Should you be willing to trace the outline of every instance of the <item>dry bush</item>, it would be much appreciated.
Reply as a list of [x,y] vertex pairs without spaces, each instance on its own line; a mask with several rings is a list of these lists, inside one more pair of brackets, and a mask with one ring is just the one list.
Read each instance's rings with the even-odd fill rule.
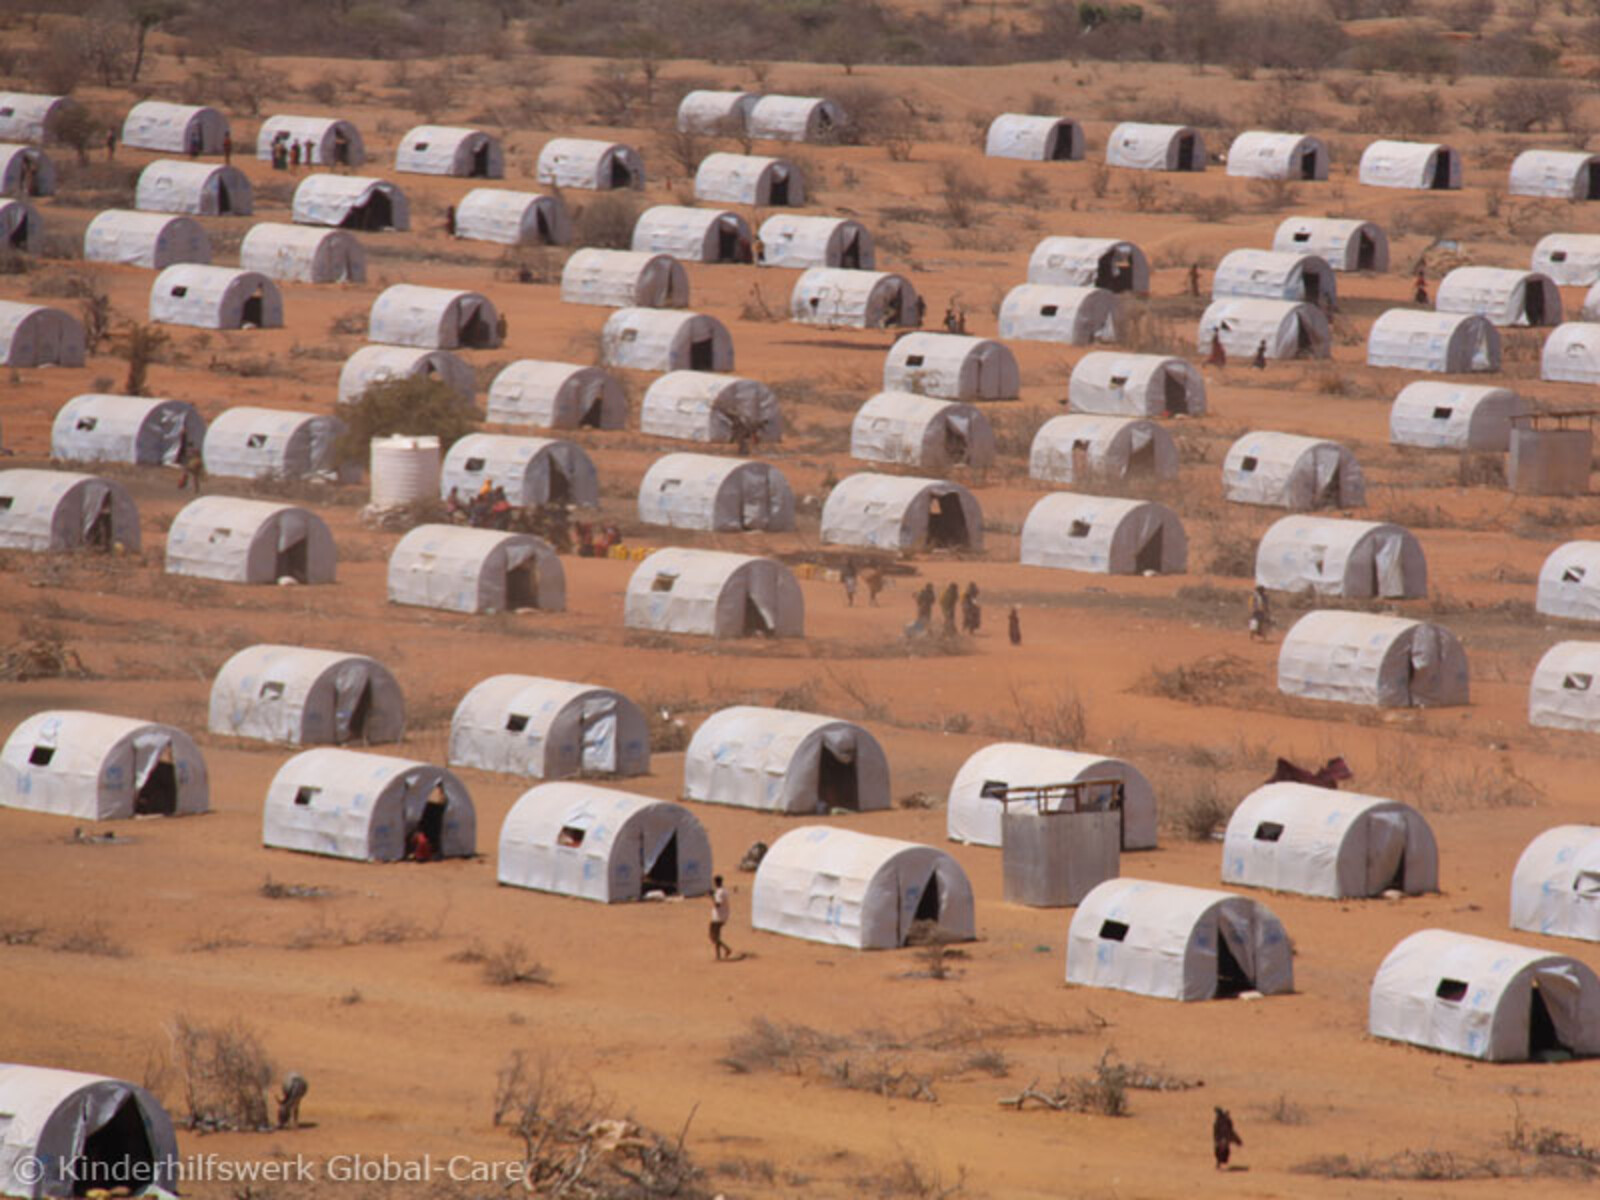
[[50,948],[58,952],[103,957],[119,958],[127,955],[126,947],[115,941],[109,929],[101,920],[89,920],[57,935],[52,940]]
[[1219,653],[1169,667],[1152,667],[1135,686],[1135,691],[1194,704],[1214,704],[1229,693],[1255,681],[1256,671],[1249,663],[1236,655]]
[[278,883],[269,874],[258,888],[258,893],[261,897],[272,900],[291,899],[319,899],[329,897],[333,893],[328,889],[312,885]]
[[547,986],[552,983],[549,969],[533,958],[531,951],[520,940],[512,939],[507,941],[496,951],[489,952],[483,963],[483,974],[486,982],[498,986],[511,986],[525,984]]
[[1040,698],[1032,696],[1025,698],[1014,682],[1008,687],[1013,709],[1012,720],[994,719],[985,724],[985,733],[990,736],[1014,738],[1031,744],[1075,748],[1085,744],[1088,736],[1086,710],[1076,690],[1066,686],[1058,686]]
[[641,211],[640,201],[627,192],[614,191],[600,194],[583,205],[573,214],[574,244],[581,246],[620,249],[629,249],[632,243],[632,233]]
[[1252,179],[1248,185],[1258,208],[1267,212],[1275,212],[1287,207],[1293,207],[1299,204],[1299,189],[1292,180],[1275,178],[1273,179]]
[[1238,212],[1238,204],[1227,194],[1203,195],[1197,194],[1186,196],[1179,209],[1186,212],[1202,223],[1221,223]]
[[187,1111],[187,1128],[208,1130],[267,1131],[269,1126],[266,1091],[277,1073],[257,1034],[237,1018],[224,1025],[205,1025],[179,1012],[167,1030],[169,1041],[168,1056],[182,1083]]
[[37,679],[60,678],[90,678],[90,674],[75,650],[70,649],[58,632],[40,627],[34,627],[25,621],[19,640],[0,650],[0,681],[25,682]]
[[987,188],[980,179],[957,164],[947,162],[941,169],[939,194],[946,219],[958,229],[969,229],[977,219],[981,202],[988,198]]

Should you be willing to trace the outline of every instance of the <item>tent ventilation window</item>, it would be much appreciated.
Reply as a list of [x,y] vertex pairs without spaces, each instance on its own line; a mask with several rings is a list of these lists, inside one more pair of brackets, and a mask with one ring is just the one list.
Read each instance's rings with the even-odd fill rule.
[[1051,304],[1042,306],[1040,310],[1040,315],[1046,317],[1053,317],[1059,314],[1059,306]]
[[284,694],[285,684],[277,681],[266,681],[260,689],[260,698],[271,700],[281,699]]
[[1567,567],[1562,575],[1562,582],[1567,583],[1582,583],[1586,574],[1586,568],[1579,566]]
[[10,496],[0,496],[0,511],[10,510],[13,506],[14,498]]
[[507,731],[517,733],[526,731],[529,721],[529,716],[522,714],[513,713],[508,715],[505,727]]
[[1254,456],[1245,456],[1241,462],[1241,470],[1247,472],[1252,472],[1258,467],[1258,459]]
[[76,429],[80,431],[93,431],[97,425],[97,418],[93,417],[84,417],[79,419],[76,425]]
[[1600,872],[1579,870],[1575,875],[1573,883],[1573,890],[1581,897],[1592,899],[1600,897]]
[[303,786],[297,789],[294,801],[295,805],[309,807],[321,789],[313,786]]
[[464,464],[464,470],[474,473],[481,472],[485,467],[486,460],[482,457],[469,457]]
[[1113,374],[1110,379],[1111,385],[1118,388],[1124,387],[1128,383],[1129,376],[1125,375],[1117,375]]
[[1080,519],[1072,521],[1069,530],[1069,537],[1076,538],[1085,538],[1089,535],[1091,527],[1089,522]]
[[248,436],[247,441],[247,447],[251,449],[260,449],[265,446],[267,439],[267,435],[263,434],[253,434]]
[[908,355],[906,361],[907,366],[912,367],[919,367],[924,366],[925,356],[921,355]]
[[1125,941],[1130,928],[1126,923],[1108,919],[1103,922],[1099,933],[1100,939],[1121,942]]
[[177,285],[172,287],[171,292],[172,296],[181,298],[186,296],[188,289],[186,285]]
[[651,588],[652,592],[669,592],[673,590],[677,576],[670,573],[658,573],[653,580]]
[[980,789],[980,798],[1005,800],[1008,790],[1008,785],[1005,781],[997,780],[985,780]]
[[1279,841],[1284,831],[1284,827],[1281,823],[1273,822],[1260,822],[1256,828],[1254,836],[1256,841],[1275,842]]
[[1586,673],[1574,673],[1564,676],[1562,686],[1564,690],[1581,691],[1588,691],[1593,681],[1593,675]]
[[413,150],[416,152],[425,152],[429,147],[430,143],[426,142],[420,142],[413,145]]
[[46,766],[51,763],[56,747],[41,745],[35,745],[31,751],[29,757],[29,764],[35,766]]
[[1453,415],[1453,408],[1444,406],[1434,407],[1432,415],[1435,420],[1447,420]]
[[563,826],[557,838],[558,846],[575,848],[582,845],[586,832],[583,828],[572,826]]
[[1556,263],[1565,262],[1567,258],[1567,253],[1562,250],[1556,250],[1551,253],[1550,260]]
[[1452,1002],[1459,1002],[1466,997],[1468,990],[1468,984],[1464,981],[1445,978],[1440,981],[1436,990],[1436,998]]
[[209,542],[213,544],[226,540],[231,536],[231,530],[227,528],[215,528],[209,536]]
[[1297,243],[1306,243],[1310,241],[1311,236],[1310,231],[1302,230],[1294,232],[1291,239]]

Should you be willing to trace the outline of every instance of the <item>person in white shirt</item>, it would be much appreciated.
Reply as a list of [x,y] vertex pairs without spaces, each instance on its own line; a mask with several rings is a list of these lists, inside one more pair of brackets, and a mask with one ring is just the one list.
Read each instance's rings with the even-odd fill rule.
[[730,916],[730,905],[729,896],[721,874],[713,878],[713,889],[711,893],[712,913],[709,928],[709,935],[713,945],[716,961],[734,957],[734,952],[722,939],[722,931]]

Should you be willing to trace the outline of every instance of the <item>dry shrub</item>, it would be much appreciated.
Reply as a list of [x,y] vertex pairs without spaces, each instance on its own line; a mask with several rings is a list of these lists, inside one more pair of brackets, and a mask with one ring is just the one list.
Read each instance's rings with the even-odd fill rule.
[[188,1129],[262,1131],[269,1129],[266,1091],[276,1072],[257,1034],[237,1018],[224,1025],[205,1025],[180,1012],[168,1028],[170,1058],[181,1079],[187,1110]]
[[534,959],[526,945],[519,940],[513,939],[507,941],[497,950],[488,953],[483,963],[483,974],[486,981],[496,986],[510,986],[529,984],[548,986],[551,982],[550,972],[543,964]]
[[573,214],[574,245],[618,249],[630,249],[632,242],[632,234],[641,210],[641,202],[627,192],[609,192],[601,194],[584,204]]
[[128,950],[114,940],[107,926],[100,920],[90,920],[54,937],[50,948],[60,952],[112,958],[124,957]]
[[1182,663],[1169,667],[1152,667],[1135,686],[1136,691],[1194,704],[1212,704],[1228,693],[1253,681],[1257,672],[1248,662],[1236,655],[1221,653],[1206,656],[1189,663]]
[[35,629],[25,624],[22,639],[0,650],[0,680],[19,682],[49,678],[89,678],[90,674],[76,651],[68,647],[59,633],[52,630]]

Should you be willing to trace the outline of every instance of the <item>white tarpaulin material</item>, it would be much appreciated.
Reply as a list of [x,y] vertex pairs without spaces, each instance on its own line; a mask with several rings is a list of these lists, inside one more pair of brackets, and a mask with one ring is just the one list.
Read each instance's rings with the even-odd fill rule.
[[103,461],[148,465],[172,465],[180,463],[184,450],[198,449],[206,434],[206,424],[196,408],[187,402],[157,398],[91,393],[72,398],[58,411],[52,425],[51,458],[60,461],[86,462]]
[[[274,144],[280,140],[298,145],[301,150],[301,166],[337,166],[358,167],[364,164],[367,157],[362,137],[357,127],[348,120],[330,117],[278,114],[270,116],[263,122],[257,135],[256,156],[260,161],[271,161]],[[310,143],[309,153],[305,147]]]
[[17,199],[0,199],[0,247],[7,247],[30,254],[41,254],[44,244],[44,230],[42,218],[34,207],[25,201]]
[[1275,232],[1272,248],[1277,251],[1317,254],[1336,271],[1387,271],[1389,263],[1388,237],[1381,227],[1369,221],[1336,218],[1290,217],[1283,221]]
[[434,858],[472,856],[476,853],[475,815],[470,793],[450,770],[418,761],[345,749],[319,748],[298,753],[280,768],[269,787],[263,810],[263,846],[365,861],[394,862],[407,858],[413,833],[426,835]]
[[197,155],[218,155],[222,153],[224,138],[230,130],[227,119],[214,108],[146,100],[135,104],[128,112],[121,129],[120,142],[130,148]]
[[1278,689],[1285,694],[1350,703],[1391,707],[1440,707],[1469,704],[1469,668],[1465,652],[1453,634],[1443,627],[1395,616],[1339,610],[1315,610],[1300,618],[1284,637],[1278,657]]
[[598,475],[589,457],[579,444],[561,439],[475,433],[460,438],[450,446],[441,466],[440,497],[447,500],[453,490],[463,502],[476,495],[486,483],[505,490],[508,501],[517,508],[561,503],[593,508],[599,503]]
[[1226,172],[1229,176],[1298,181],[1320,181],[1328,178],[1329,158],[1327,148],[1323,141],[1315,136],[1291,133],[1262,131],[1246,131],[1237,135],[1226,153]]
[[1330,264],[1315,254],[1295,251],[1289,252],[1244,248],[1233,250],[1224,255],[1213,274],[1212,297],[1238,296],[1303,301],[1333,309],[1337,301],[1336,277]]
[[824,140],[845,124],[847,114],[833,101],[821,98],[774,94],[760,96],[747,112],[746,122],[749,135],[754,138],[807,142]]
[[403,191],[394,184],[375,178],[320,173],[307,176],[296,188],[292,200],[292,221],[298,224],[340,227],[366,231],[409,230],[409,203]]
[[1589,287],[1600,282],[1600,234],[1562,233],[1550,233],[1539,240],[1534,249],[1531,260],[1531,269],[1552,278],[1558,285]]
[[1548,615],[1588,621],[1600,621],[1600,541],[1571,541],[1560,546],[1548,555],[1539,572],[1536,597],[1536,611]]
[[1515,929],[1546,935],[1600,942],[1600,827],[1589,825],[1564,825],[1546,830],[1535,837],[1520,856],[1512,877],[1510,896],[1510,926]]
[[1119,308],[1116,296],[1110,291],[1095,287],[1071,287],[1056,285],[1022,284],[1011,289],[1002,302],[999,314],[999,333],[1002,338],[1053,342],[1076,345],[1115,341],[1118,333]]
[[905,552],[940,546],[980,551],[983,543],[983,514],[976,498],[966,487],[950,481],[862,472],[844,478],[829,492],[821,513],[821,542]]
[[1580,1057],[1600,1053],[1600,980],[1590,968],[1573,958],[1515,944],[1429,928],[1410,935],[1397,944],[1380,965],[1371,985],[1368,1029],[1371,1035],[1483,1060],[1507,1062],[1527,1061],[1541,1051],[1563,1048]]
[[652,382],[641,399],[640,432],[649,435],[700,442],[736,442],[736,420],[761,443],[781,441],[783,428],[782,417],[775,394],[764,384],[747,378],[696,370],[673,370]]
[[884,365],[883,390],[908,392],[953,400],[992,400],[1016,398],[1020,390],[1020,369],[1010,349],[996,340],[945,333],[914,332],[898,339],[887,352]]
[[277,328],[283,325],[283,298],[275,282],[257,271],[182,262],[163,269],[150,286],[149,315],[152,321],[210,329]]
[[77,103],[69,97],[8,91],[0,91],[0,138],[12,141],[43,143],[50,133],[51,122]]
[[1084,133],[1079,123],[1069,118],[1029,114],[1001,113],[990,122],[985,139],[986,156],[1033,161],[1055,161],[1082,160],[1085,152]]
[[853,219],[784,213],[771,216],[760,225],[758,239],[761,244],[759,265],[798,269],[821,267],[870,270],[876,265],[873,238],[865,226]]
[[215,215],[249,215],[253,210],[253,194],[248,178],[237,168],[211,163],[161,159],[148,164],[140,174],[136,188],[135,207],[138,211]]
[[179,815],[206,812],[210,806],[206,763],[190,735],[172,726],[94,712],[59,710],[33,714],[15,728],[0,751],[0,806],[93,820],[127,819],[144,814]]
[[373,342],[429,349],[494,348],[501,344],[497,310],[489,299],[478,292],[397,283],[385,289],[371,304],[367,334]]
[[1438,848],[1427,821],[1411,806],[1388,799],[1291,782],[1262,785],[1243,799],[1231,815],[1223,840],[1222,883],[1336,899],[1376,897],[1391,889],[1412,895],[1438,891]]
[[1529,689],[1529,723],[1536,726],[1593,732],[1600,731],[1600,659],[1600,641],[1561,641],[1545,652],[1535,669]]
[[420,124],[405,133],[396,151],[395,170],[400,172],[459,177],[502,178],[505,174],[503,149],[499,139],[483,131],[471,128]]
[[758,867],[752,891],[752,925],[755,929],[820,942],[863,949],[888,949],[903,946],[915,923],[931,922],[945,939],[970,940],[976,936],[973,890],[963,870],[952,857],[936,848],[828,826],[801,826],[775,840]]
[[718,136],[736,136],[745,133],[749,111],[759,98],[759,94],[744,91],[695,89],[686,93],[679,104],[676,116],[676,126],[679,132]]
[[582,248],[571,253],[562,271],[560,295],[562,302],[612,307],[683,308],[689,301],[689,281],[682,264],[670,255],[610,249]]
[[180,1159],[172,1121],[157,1099],[141,1086],[111,1078],[43,1067],[0,1063],[0,1195],[36,1200],[40,1197],[69,1197],[85,1193],[82,1181],[96,1178],[141,1180],[140,1194],[178,1194]]
[[1072,413],[1048,419],[1037,432],[1030,446],[1029,475],[1034,479],[1067,483],[1090,483],[1096,478],[1124,479],[1130,476],[1164,479],[1177,478],[1180,460],[1176,443],[1166,429],[1145,418]]
[[1103,497],[1057,492],[1041,498],[1030,511],[1021,530],[1020,560],[1021,564],[1102,574],[1183,574],[1187,566],[1187,538],[1179,516],[1163,504],[1131,498]]
[[336,573],[336,550],[331,533],[321,517],[305,508],[273,502],[219,495],[199,496],[178,512],[168,532],[164,567],[167,573],[241,583],[271,584],[288,577],[304,584],[334,583]]
[[345,431],[345,424],[337,418],[311,413],[239,405],[221,412],[205,432],[203,459],[207,474],[221,477],[285,479],[337,478],[351,482],[360,468],[354,464],[342,469],[335,464],[335,444]]
[[1558,326],[1563,316],[1561,295],[1553,280],[1537,272],[1487,267],[1456,267],[1439,282],[1435,298],[1436,310],[1441,313],[1469,313],[1483,316],[1496,326]]
[[1422,549],[1413,533],[1395,524],[1293,514],[1274,523],[1258,542],[1255,564],[1255,582],[1275,590],[1352,598],[1415,598],[1427,595],[1427,565]]
[[1223,465],[1224,496],[1229,501],[1301,510],[1357,507],[1365,502],[1365,486],[1362,472],[1352,453],[1335,442],[1286,433],[1257,431],[1246,434],[1231,445]]
[[582,783],[566,782],[539,785],[523,793],[506,816],[499,838],[497,878],[500,883],[608,903],[636,901],[652,890],[691,898],[711,891],[712,851],[705,829],[690,810],[672,802]]
[[0,365],[19,367],[36,367],[50,365],[69,367],[83,367],[86,356],[86,339],[83,325],[76,317],[59,308],[0,300]]
[[436,379],[468,401],[473,397],[476,377],[473,368],[449,351],[382,345],[367,345],[352,353],[341,368],[338,387],[338,399],[341,404],[356,400],[373,384],[395,379],[418,378]]
[[789,305],[791,319],[800,323],[829,327],[881,328],[913,328],[920,325],[919,296],[909,280],[898,274],[840,268],[817,267],[806,270],[796,282],[791,294]]
[[801,637],[804,630],[804,599],[798,584],[789,568],[773,559],[707,550],[668,548],[651,553],[630,576],[625,595],[625,627],[724,638],[751,636]]
[[650,759],[649,727],[643,712],[623,693],[591,684],[516,674],[501,674],[480,681],[461,699],[452,718],[447,762],[454,765],[541,779],[560,779],[582,773],[625,775],[649,774]]
[[734,366],[734,347],[727,328],[713,316],[684,311],[632,307],[620,309],[606,320],[601,336],[602,354],[605,365],[661,372],[684,370],[707,371],[731,371]]
[[159,269],[181,262],[209,263],[211,256],[209,240],[202,226],[190,217],[122,210],[108,210],[100,213],[89,223],[84,236],[84,258],[89,261],[113,262]]
[[1107,143],[1106,163],[1111,166],[1160,171],[1202,171],[1206,168],[1207,154],[1203,139],[1198,130],[1185,126],[1125,122],[1115,127]]
[[1075,412],[1131,416],[1202,415],[1206,410],[1206,391],[1203,377],[1198,369],[1181,358],[1149,354],[1126,354],[1114,351],[1092,351],[1078,360],[1069,379],[1069,406]]
[[1480,315],[1432,312],[1410,309],[1389,309],[1374,321],[1369,332],[1367,358],[1368,365],[1455,374],[1477,371],[1499,371],[1501,356],[1501,335],[1488,319]]
[[1540,378],[1544,380],[1589,383],[1600,383],[1600,323],[1567,322],[1554,329],[1546,338],[1541,354]]
[[0,548],[41,552],[88,548],[109,550],[118,543],[133,554],[140,549],[139,513],[128,491],[119,482],[85,474],[45,470],[13,469],[0,472]]
[[753,237],[748,222],[737,213],[728,210],[704,209],[674,205],[657,205],[640,214],[632,234],[631,247],[633,251],[669,255],[684,261],[715,263],[753,262]]
[[46,196],[55,193],[57,182],[56,168],[49,156],[34,146],[0,140],[0,195]]
[[697,201],[716,203],[736,203],[762,207],[798,206],[807,202],[803,172],[788,159],[718,152],[706,156],[697,168],[694,180],[694,196]]
[[571,240],[572,230],[566,207],[560,196],[493,188],[474,188],[458,201],[455,222],[455,237],[508,245],[529,245],[564,244]]
[[627,397],[619,381],[598,367],[548,361],[526,359],[509,363],[495,378],[488,391],[486,421],[492,424],[526,425],[556,429],[588,427],[603,429],[623,429],[627,421]]
[[1126,850],[1152,849],[1157,845],[1157,804],[1151,784],[1139,770],[1125,760],[1023,743],[1008,742],[991,744],[973,753],[957,772],[948,792],[947,835],[953,841],[985,846],[1002,846],[1004,807],[998,793],[1008,787],[1026,787],[1090,781],[1118,780],[1123,787],[1121,847]]
[[1458,189],[1463,185],[1460,154],[1448,145],[1390,140],[1378,140],[1371,143],[1364,149],[1359,166],[1359,182],[1364,185],[1392,188],[1433,190]]
[[277,223],[257,223],[245,236],[240,247],[240,266],[278,280],[311,283],[366,282],[366,253],[358,240],[346,230]]
[[1390,441],[1394,444],[1483,453],[1505,453],[1509,446],[1513,418],[1529,412],[1529,404],[1514,391],[1503,387],[1457,384],[1440,381],[1415,381],[1401,390],[1390,409]]
[[1510,166],[1508,190],[1511,195],[1538,196],[1579,201],[1600,199],[1600,156],[1580,151],[1562,151],[1543,149],[1529,149],[1518,154]]
[[1229,357],[1249,361],[1260,351],[1268,359],[1328,358],[1331,350],[1331,333],[1326,316],[1320,308],[1303,302],[1245,297],[1224,297],[1213,301],[1205,310],[1198,327],[1197,346],[1203,352],[1210,350],[1214,337],[1218,338]]
[[691,800],[792,814],[887,810],[891,805],[889,764],[880,743],[864,727],[848,721],[804,712],[751,706],[735,706],[714,711],[694,733],[684,760],[684,796]]
[[388,600],[394,603],[469,613],[521,610],[565,611],[565,572],[553,547],[533,535],[442,524],[424,524],[411,529],[392,550],[388,566]]
[[1293,968],[1290,941],[1280,921],[1265,905],[1233,893],[1120,877],[1098,885],[1079,905],[1069,927],[1066,958],[1066,982],[1186,1001],[1201,1001],[1251,990],[1270,995],[1293,991]]
[[678,453],[664,456],[651,464],[639,486],[638,517],[644,524],[722,532],[753,530],[780,531],[794,530],[795,495],[780,470],[763,462],[709,455]]
[[237,652],[220,668],[210,693],[208,728],[214,733],[293,744],[399,741],[404,731],[404,701],[400,686],[385,666],[366,656],[295,646],[259,644]]
[[982,410],[968,403],[932,398],[904,392],[881,392],[869,399],[857,412],[851,427],[850,456],[864,461],[897,463],[928,468],[944,468],[959,465],[983,468],[994,463],[996,450],[992,426]]
[[1068,236],[1051,236],[1041,240],[1030,254],[1026,281],[1032,284],[1074,287],[1098,287],[1113,292],[1148,293],[1150,265],[1142,249],[1133,243],[1114,239]]
[[635,148],[620,143],[578,138],[553,138],[541,150],[537,161],[536,178],[538,182],[557,186],[592,190],[643,189],[645,182],[645,171],[642,159]]

